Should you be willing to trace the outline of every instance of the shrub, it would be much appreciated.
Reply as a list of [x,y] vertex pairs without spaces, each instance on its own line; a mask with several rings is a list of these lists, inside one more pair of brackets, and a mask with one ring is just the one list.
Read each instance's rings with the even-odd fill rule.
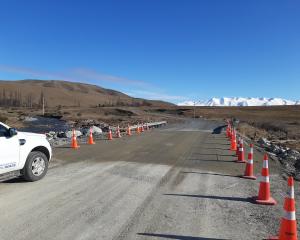
[[6,116],[0,115],[0,122],[4,122],[5,123],[6,122],[8,118]]

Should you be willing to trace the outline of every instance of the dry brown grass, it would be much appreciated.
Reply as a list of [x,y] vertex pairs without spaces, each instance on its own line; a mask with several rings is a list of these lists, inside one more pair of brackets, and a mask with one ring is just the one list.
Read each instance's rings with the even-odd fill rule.
[[0,80],[0,106],[11,106],[34,107],[41,106],[42,99],[44,98],[47,107],[68,106],[86,107],[99,106],[162,106],[167,107],[174,104],[166,103],[168,102],[146,100],[144,99],[134,98],[120,92],[109,89],[106,89],[95,85],[73,82],[53,80],[33,80],[11,81],[6,81]]
[[[75,122],[79,123],[85,120],[94,120],[99,122],[103,122],[112,125],[116,125],[127,126],[128,123],[131,124],[139,122],[154,121],[161,121],[176,122],[180,121],[180,118],[172,112],[171,113],[161,112],[157,111],[157,108],[153,107],[127,107],[122,107],[58,107],[46,108],[46,115],[51,116],[51,115],[60,116],[65,120],[71,122]],[[24,116],[38,116],[42,114],[41,108],[6,108],[0,107],[0,117],[9,125],[19,128],[24,126]]]
[[[300,105],[296,106],[290,106],[246,107],[196,107],[196,117],[203,117],[213,119],[224,119],[234,117],[240,120],[239,130],[243,132],[253,139],[257,139],[259,137],[266,137],[271,140],[278,141],[290,147],[300,149]],[[193,107],[186,107],[181,109],[184,111],[184,115],[192,117],[194,113]]]
[[[224,119],[234,117],[240,119],[239,131],[247,135],[251,138],[255,140],[261,137],[265,137],[271,140],[280,142],[284,145],[300,150],[300,106],[273,106],[271,107],[196,107],[196,117],[202,117],[210,119]],[[193,107],[153,107],[149,106],[131,107],[122,106],[124,107],[54,107],[46,109],[48,113],[52,113],[60,115],[67,121],[79,121],[89,119],[105,122],[109,124],[118,124],[125,125],[128,123],[133,123],[145,121],[151,121],[166,120],[170,122],[179,121],[186,117],[193,117],[194,113]],[[19,127],[23,124],[19,119],[24,115],[34,116],[41,114],[41,109],[9,108],[0,108],[0,115],[4,118],[8,118],[7,123]]]

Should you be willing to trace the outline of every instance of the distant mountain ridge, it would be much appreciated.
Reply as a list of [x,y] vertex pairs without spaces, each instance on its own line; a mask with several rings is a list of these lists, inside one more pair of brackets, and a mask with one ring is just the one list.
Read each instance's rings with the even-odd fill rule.
[[300,100],[296,101],[288,100],[280,98],[254,98],[248,97],[250,98],[236,97],[225,97],[221,98],[212,98],[208,100],[196,101],[197,102],[191,101],[187,101],[179,103],[177,104],[180,106],[194,106],[194,104],[197,106],[275,106],[280,105],[278,106],[285,105],[300,105]]
[[85,107],[104,106],[131,106],[135,107],[140,106],[173,106],[174,104],[166,102],[153,100],[149,100],[138,98],[134,98],[121,92],[100,87],[96,85],[76,82],[71,82],[59,80],[35,80],[30,79],[26,80],[20,80],[12,81],[0,80],[0,106],[27,107],[32,107],[41,106],[43,98],[47,107],[67,106]]

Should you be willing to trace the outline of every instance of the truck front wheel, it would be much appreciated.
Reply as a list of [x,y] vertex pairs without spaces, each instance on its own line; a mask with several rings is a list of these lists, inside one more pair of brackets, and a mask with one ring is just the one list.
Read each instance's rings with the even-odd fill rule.
[[45,154],[41,152],[37,151],[32,151],[28,156],[24,167],[22,173],[23,171],[23,176],[25,180],[33,182],[41,179],[46,175],[48,168],[48,160]]

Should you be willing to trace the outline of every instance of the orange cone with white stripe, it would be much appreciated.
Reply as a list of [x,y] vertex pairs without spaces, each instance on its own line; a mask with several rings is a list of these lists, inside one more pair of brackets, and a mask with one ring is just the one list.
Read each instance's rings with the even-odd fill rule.
[[289,177],[288,180],[288,190],[286,198],[285,196],[284,209],[285,213],[281,220],[281,224],[280,228],[279,235],[278,237],[272,237],[268,239],[270,240],[277,240],[275,239],[282,240],[297,240],[297,230],[296,211],[295,207],[294,188],[294,182],[293,177]]
[[245,171],[244,176],[241,177],[254,180],[257,178],[254,176],[253,159],[253,144],[250,144],[250,152],[248,154],[248,160],[247,162]]
[[236,143],[236,134],[234,130],[233,131],[231,142],[231,149],[232,151],[236,151],[237,146]]
[[243,140],[244,139],[240,138],[239,151],[238,156],[238,160],[235,162],[241,163],[245,163],[246,161],[245,162],[244,149],[244,145]]
[[276,201],[271,197],[270,190],[270,182],[268,164],[268,156],[266,153],[264,156],[262,172],[261,173],[261,177],[259,190],[258,197],[255,197],[255,201],[257,204],[268,205],[275,205],[276,203]]
[[229,139],[233,138],[232,137],[232,131],[233,129],[231,125],[229,125]]
[[93,139],[92,128],[90,128],[90,132],[88,142],[89,146],[90,145],[96,144],[95,143]]
[[108,136],[108,140],[113,140],[112,134],[112,130],[110,129],[109,128]]
[[127,134],[129,136],[133,135],[131,133],[131,129],[129,124],[128,123]]
[[236,156],[239,156],[240,142],[240,137],[236,138],[238,139],[237,142]]
[[230,126],[228,122],[227,121],[226,135],[229,139],[230,136]]
[[144,123],[142,123],[141,128],[141,132],[144,132],[145,131],[144,127]]
[[72,137],[71,148],[76,149],[80,147],[77,142],[77,139],[75,129],[73,129],[72,132]]
[[122,137],[121,134],[119,125],[118,124],[117,131],[117,138],[121,138]]

